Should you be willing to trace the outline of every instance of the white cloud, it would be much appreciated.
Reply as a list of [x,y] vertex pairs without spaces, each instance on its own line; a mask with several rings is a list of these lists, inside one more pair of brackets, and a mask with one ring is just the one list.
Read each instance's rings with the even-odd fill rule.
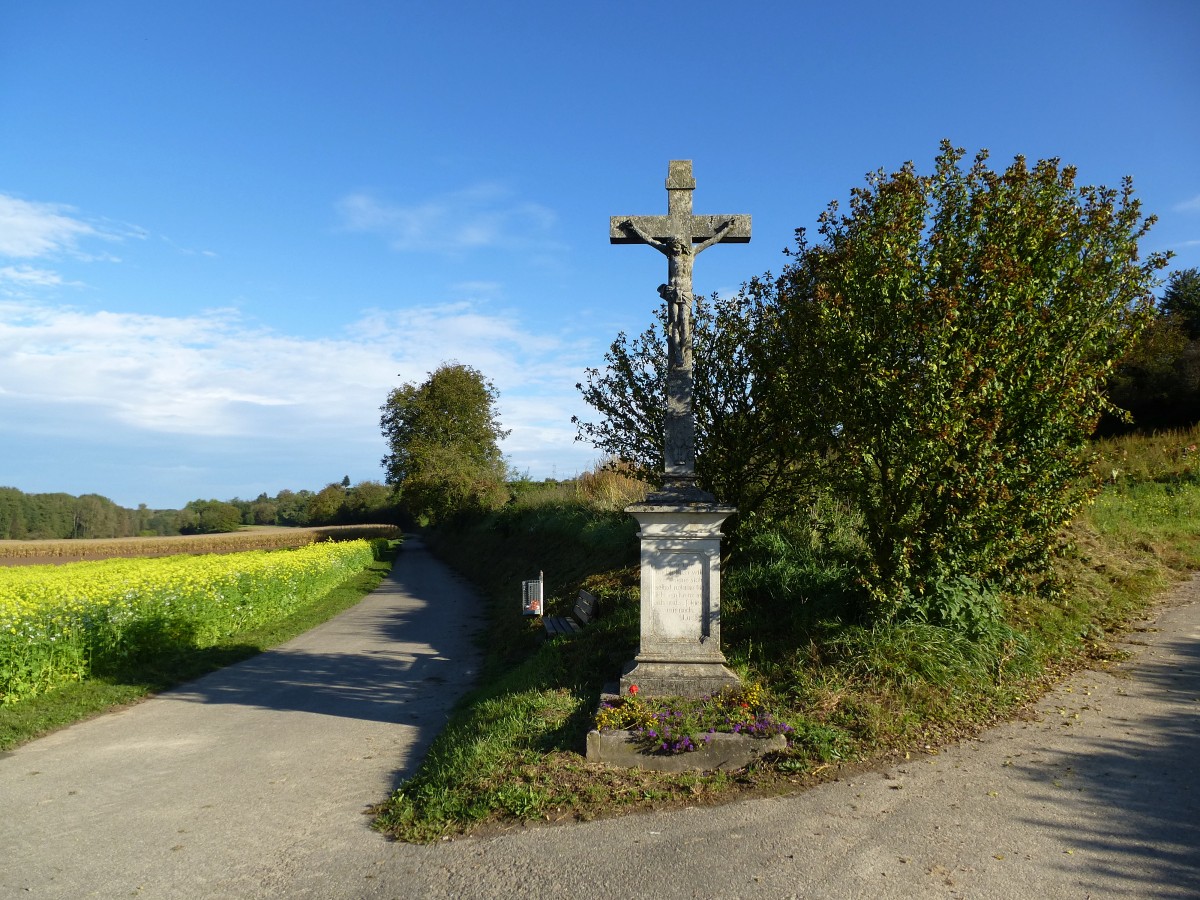
[[384,451],[378,425],[379,409],[389,390],[402,383],[421,381],[444,361],[457,360],[476,367],[499,388],[501,420],[514,436],[503,448],[521,466],[523,457],[555,460],[561,473],[592,457],[589,449],[575,445],[570,418],[578,402],[575,389],[588,348],[548,335],[530,333],[512,316],[486,313],[466,303],[370,313],[340,337],[308,339],[281,334],[244,321],[235,310],[218,310],[182,317],[92,311],[0,301],[0,416],[9,432],[135,446],[151,438],[158,444],[188,448],[195,440],[216,438],[298,448],[360,446],[374,459]]
[[[85,241],[93,243],[97,240],[115,242],[128,238],[145,239],[147,232],[137,227],[104,220],[97,223],[86,221],[74,207],[62,204],[29,201],[0,193],[0,260],[54,260],[64,258],[86,263],[99,261],[120,262],[119,258],[106,251],[96,252],[83,246]],[[56,271],[22,262],[15,265],[0,265],[0,296],[31,296],[47,289],[65,286],[80,287],[83,282],[66,280]]]
[[534,247],[546,242],[557,217],[548,207],[516,198],[510,190],[495,184],[482,184],[448,193],[409,206],[386,202],[366,192],[350,193],[335,204],[342,227],[346,230],[379,234],[384,237],[392,248],[400,251],[454,253],[483,248],[517,249]]
[[0,266],[0,289],[6,284],[20,288],[49,287],[59,286],[65,283],[62,278],[57,272],[25,265],[18,266]]
[[78,217],[74,208],[65,205],[27,201],[0,193],[0,256],[24,259],[50,256],[74,250],[80,238],[101,235],[98,230]]

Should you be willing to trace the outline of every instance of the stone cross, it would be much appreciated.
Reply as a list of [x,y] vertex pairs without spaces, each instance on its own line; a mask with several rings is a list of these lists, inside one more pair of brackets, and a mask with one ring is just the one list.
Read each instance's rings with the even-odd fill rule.
[[664,452],[665,489],[626,509],[640,523],[641,573],[639,654],[621,672],[620,693],[630,693],[635,686],[647,696],[700,697],[739,683],[720,650],[720,525],[737,509],[722,505],[695,485],[695,422],[693,412],[692,321],[692,277],[695,255],[721,241],[748,243],[752,224],[749,215],[699,216],[692,214],[692,192],[695,187],[690,160],[670,161],[667,180],[668,212],[666,216],[617,216],[610,219],[610,242],[647,244],[668,257],[668,281],[657,289],[667,305],[667,341],[668,347]]
[[695,256],[717,242],[747,243],[751,236],[751,217],[747,215],[715,216],[692,215],[692,196],[695,186],[691,160],[673,160],[669,164],[666,186],[668,194],[668,214],[664,216],[615,216],[610,218],[610,244],[647,244],[665,255],[668,261],[668,282],[657,289],[668,306],[668,361],[664,447],[665,490],[683,495],[695,492],[695,423],[692,405],[693,383],[692,340],[692,276]]

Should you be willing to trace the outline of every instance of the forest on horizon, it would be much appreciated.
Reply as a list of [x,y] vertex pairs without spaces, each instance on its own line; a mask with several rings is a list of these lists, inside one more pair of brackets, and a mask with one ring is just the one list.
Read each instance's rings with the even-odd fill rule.
[[0,540],[86,539],[211,533],[233,531],[245,525],[307,526],[345,524],[393,524],[395,515],[391,488],[378,482],[366,481],[351,486],[347,477],[316,492],[283,490],[273,497],[264,492],[253,500],[192,500],[181,509],[155,510],[141,503],[136,510],[123,507],[100,494],[26,493],[15,487],[0,487]]

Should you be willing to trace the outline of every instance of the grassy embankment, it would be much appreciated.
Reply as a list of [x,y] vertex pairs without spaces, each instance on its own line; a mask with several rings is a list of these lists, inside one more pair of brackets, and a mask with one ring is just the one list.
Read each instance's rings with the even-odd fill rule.
[[[488,825],[586,819],[634,807],[716,802],[748,792],[794,790],[852,768],[910,752],[935,752],[939,745],[1003,719],[1033,701],[1064,672],[1118,655],[1112,641],[1153,603],[1155,596],[1200,563],[1200,431],[1108,441],[1099,446],[1106,487],[1066,533],[1056,579],[1039,594],[1003,598],[1004,618],[967,634],[912,621],[872,627],[857,623],[845,599],[854,595],[842,559],[853,550],[853,523],[832,502],[813,509],[810,524],[743,538],[722,576],[724,650],[741,676],[762,686],[772,712],[796,728],[788,751],[747,772],[679,775],[607,769],[587,764],[581,754],[602,687],[637,650],[637,526],[619,510],[629,498],[619,490],[597,503],[598,479],[579,498],[556,491],[532,492],[483,523],[432,537],[436,551],[479,584],[490,606],[483,685],[465,699],[416,774],[379,811],[377,826],[404,840],[426,841]],[[544,569],[551,609],[568,610],[579,586],[600,596],[603,616],[580,636],[544,641],[537,623],[519,616],[519,582]]]
[[200,676],[249,657],[307,631],[359,602],[389,574],[399,541],[377,539],[375,561],[314,598],[280,604],[281,614],[259,618],[258,624],[232,631],[216,640],[195,641],[187,632],[174,639],[170,629],[155,628],[151,651],[125,654],[106,659],[93,658],[86,679],[61,684],[50,691],[0,706],[0,750],[5,750],[42,734]]

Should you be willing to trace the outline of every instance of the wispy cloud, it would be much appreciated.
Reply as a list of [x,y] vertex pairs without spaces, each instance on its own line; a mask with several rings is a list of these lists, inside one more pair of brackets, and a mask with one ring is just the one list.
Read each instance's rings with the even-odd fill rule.
[[73,207],[60,204],[27,201],[5,194],[0,194],[0,256],[18,259],[42,258],[76,250],[80,238],[100,236],[101,232],[81,218]]
[[396,251],[458,253],[483,248],[515,249],[533,247],[547,240],[556,217],[552,210],[539,204],[520,199],[509,189],[497,184],[485,183],[406,205],[388,202],[367,192],[352,193],[337,201],[336,210],[342,227],[347,230],[378,234]]
[[81,287],[80,281],[66,279],[58,272],[43,265],[31,265],[30,260],[53,263],[65,259],[86,263],[99,261],[120,262],[119,258],[107,250],[97,252],[94,248],[97,242],[115,243],[129,238],[144,239],[147,232],[135,226],[103,220],[90,221],[71,205],[31,201],[0,193],[0,262],[11,259],[16,265],[0,265],[0,296],[14,297],[35,295],[44,290],[64,286]]
[[219,255],[213,251],[205,249],[198,249],[182,246],[170,238],[164,235],[160,239],[178,252],[187,256],[202,256],[210,258],[215,258]]
[[492,297],[500,295],[502,291],[502,286],[500,282],[479,280],[461,282],[449,285],[449,290],[454,293],[474,297]]
[[377,445],[382,456],[378,410],[392,387],[422,380],[441,363],[454,359],[475,366],[498,386],[503,425],[514,430],[512,451],[537,451],[539,457],[560,454],[562,471],[584,451],[573,445],[574,389],[587,349],[552,336],[531,334],[511,315],[484,311],[466,303],[370,313],[339,337],[311,339],[285,335],[243,320],[236,311],[223,309],[182,317],[92,311],[0,301],[0,416],[10,431],[137,444],[152,435],[167,442],[219,438],[289,445],[297,455],[312,445]]
[[52,287],[64,284],[63,278],[56,272],[27,265],[17,266],[0,266],[0,291],[7,285],[20,288],[41,287]]
[[1174,210],[1178,212],[1200,212],[1200,195],[1188,200],[1175,205]]

